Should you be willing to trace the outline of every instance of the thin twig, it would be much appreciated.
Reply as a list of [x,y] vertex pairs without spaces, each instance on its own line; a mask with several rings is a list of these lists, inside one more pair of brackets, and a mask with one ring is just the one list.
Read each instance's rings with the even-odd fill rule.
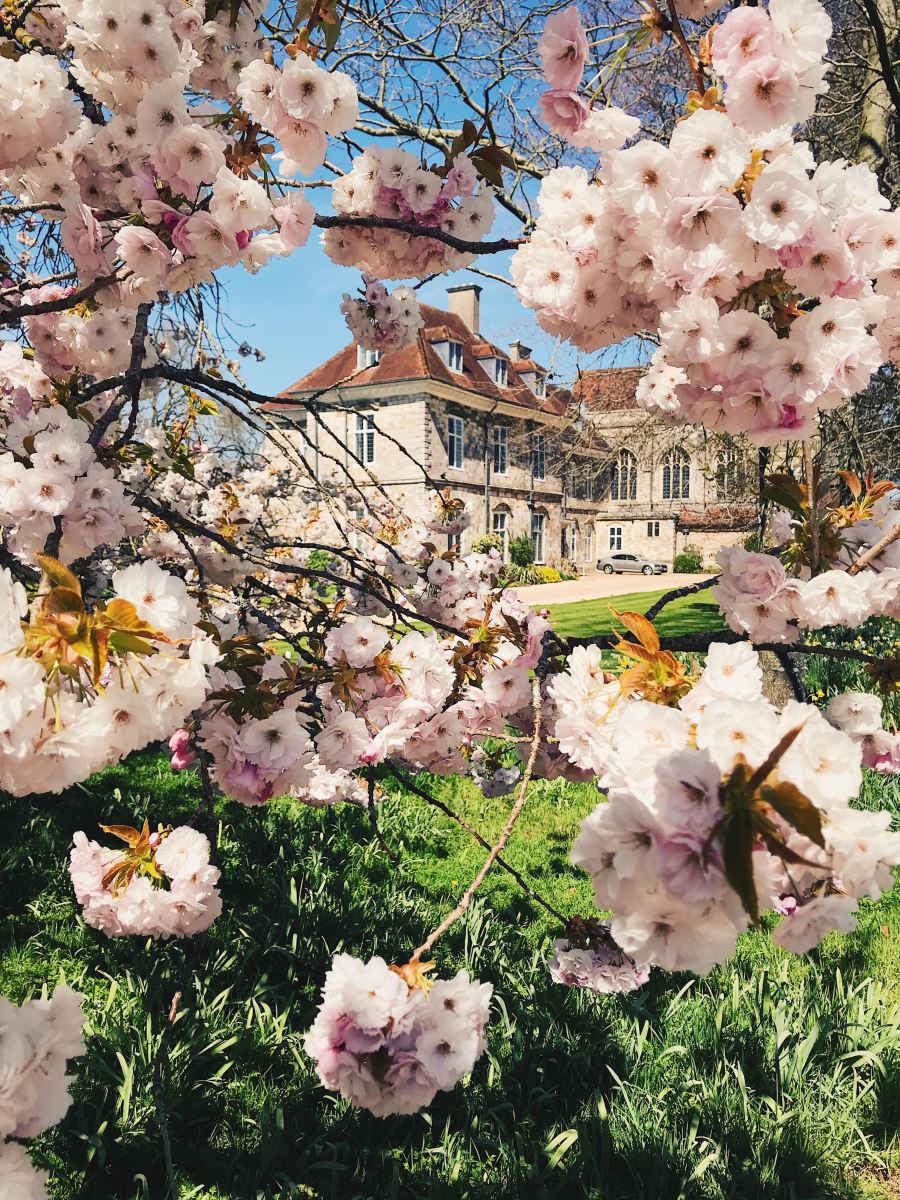
[[484,863],[457,905],[412,955],[411,962],[415,963],[428,953],[437,940],[467,911],[473,897],[490,870],[509,838],[524,805],[528,786],[532,776],[540,745],[541,725],[541,674],[536,673],[533,681],[532,696],[534,715],[534,729],[530,754],[514,805],[497,841],[490,851]]
[[[401,774],[392,763],[388,761],[387,766],[394,778],[405,788],[442,812],[456,822],[475,840],[487,850],[491,850],[491,843],[463,817],[442,801],[421,788],[406,776]],[[508,873],[528,896],[553,916],[564,926],[569,919],[552,906],[549,902],[530,886],[521,873],[499,854],[495,858],[496,864]]]
[[679,45],[687,61],[695,82],[697,89],[702,95],[706,90],[706,80],[702,67],[695,58],[684,33],[674,0],[667,0],[667,5],[669,16],[669,25],[672,33]]
[[819,535],[817,509],[817,482],[811,441],[807,438],[803,443],[804,472],[805,476],[809,506],[810,552],[810,567],[815,573],[819,562]]
[[388,845],[379,827],[375,807],[375,778],[374,769],[369,772],[368,783],[367,810],[373,833],[381,848],[395,866],[399,865],[399,856]]
[[894,542],[900,538],[900,523],[887,534],[856,559],[846,572],[850,575],[856,575],[877,558]]

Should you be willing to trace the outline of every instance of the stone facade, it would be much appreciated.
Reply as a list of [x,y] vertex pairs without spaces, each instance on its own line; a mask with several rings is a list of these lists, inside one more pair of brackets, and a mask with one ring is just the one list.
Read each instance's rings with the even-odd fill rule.
[[[688,545],[697,546],[708,561],[720,546],[741,540],[752,525],[752,516],[723,485],[734,476],[732,446],[726,471],[720,469],[721,448],[666,428],[639,411],[633,399],[639,368],[585,373],[571,392],[546,385],[546,373],[519,342],[507,353],[482,340],[478,331],[478,288],[466,287],[451,291],[449,312],[422,306],[425,324],[416,345],[369,362],[351,345],[283,393],[272,412],[298,450],[305,471],[340,495],[350,517],[362,515],[367,495],[375,499],[380,488],[411,514],[425,511],[436,489],[447,488],[466,502],[474,520],[458,544],[464,552],[477,534],[530,535],[539,564],[573,564],[582,572],[595,569],[596,559],[617,548],[668,563]],[[306,413],[301,403],[314,396],[318,421]]]

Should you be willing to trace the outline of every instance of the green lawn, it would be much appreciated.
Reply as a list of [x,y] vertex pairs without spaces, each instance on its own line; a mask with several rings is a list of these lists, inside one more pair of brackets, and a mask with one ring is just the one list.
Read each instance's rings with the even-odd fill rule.
[[[284,800],[257,811],[222,801],[217,811],[225,913],[209,934],[185,945],[107,939],[82,925],[73,902],[64,863],[73,830],[145,816],[177,822],[196,810],[199,798],[192,776],[173,776],[161,756],[145,754],[59,799],[0,801],[0,991],[20,1000],[65,976],[88,995],[89,1053],[79,1065],[75,1107],[60,1127],[35,1142],[36,1159],[54,1172],[55,1200],[164,1200],[167,1191],[150,1087],[150,1067],[173,992],[185,992],[165,1095],[177,1174],[185,1200],[265,1200],[276,1197],[365,1198],[665,1200],[886,1200],[900,1171],[893,1135],[900,1112],[900,903],[893,895],[865,907],[857,935],[833,935],[807,959],[789,958],[758,933],[744,938],[732,963],[704,979],[656,973],[642,993],[624,998],[579,995],[552,984],[543,963],[555,925],[498,872],[488,880],[481,901],[439,947],[442,973],[464,964],[497,989],[488,1051],[469,1081],[418,1117],[377,1120],[322,1092],[301,1047],[331,955],[338,949],[402,959],[457,897],[483,855],[463,831],[425,802],[396,788],[380,807],[380,823],[401,864],[395,868],[373,840],[364,811],[313,811]],[[535,785],[507,857],[563,912],[590,911],[589,887],[566,860],[573,831],[597,799],[590,786]],[[465,780],[419,780],[491,836],[504,820],[509,799],[485,801]],[[893,786],[874,779],[866,802],[900,806]]]
[[[627,594],[615,597],[547,606],[554,631],[563,636],[587,636],[621,630],[609,610],[646,612],[669,588],[653,592]],[[697,632],[724,627],[718,606],[711,598],[709,592],[702,592],[695,595],[681,597],[664,608],[654,622],[659,633],[665,636]]]

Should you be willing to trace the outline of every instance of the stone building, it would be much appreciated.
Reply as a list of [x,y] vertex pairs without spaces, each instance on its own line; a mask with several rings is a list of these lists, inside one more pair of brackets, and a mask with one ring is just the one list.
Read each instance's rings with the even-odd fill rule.
[[[616,547],[669,561],[687,543],[713,550],[720,540],[735,542],[753,517],[719,501],[715,485],[707,486],[699,447],[648,420],[633,401],[639,367],[583,373],[572,391],[549,384],[547,371],[519,341],[504,350],[481,337],[479,314],[481,288],[470,284],[448,289],[447,310],[422,305],[423,326],[414,345],[380,355],[348,345],[280,394],[269,412],[295,442],[311,475],[343,495],[349,518],[362,517],[366,495],[375,495],[379,486],[408,512],[421,513],[436,487],[464,499],[474,517],[470,528],[450,542],[464,551],[479,532],[496,532],[507,547],[510,536],[529,534],[537,563],[573,563],[582,571],[594,569],[597,557]],[[313,421],[298,401],[313,402],[321,419]]]

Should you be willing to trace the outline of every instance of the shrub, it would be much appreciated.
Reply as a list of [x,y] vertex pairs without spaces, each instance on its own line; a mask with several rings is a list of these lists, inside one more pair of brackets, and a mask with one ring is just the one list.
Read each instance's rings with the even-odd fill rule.
[[532,565],[534,561],[534,552],[531,538],[526,534],[518,534],[511,538],[509,544],[509,551],[511,563],[519,567],[527,567]]
[[473,552],[486,554],[493,550],[502,551],[503,541],[502,537],[498,534],[491,532],[486,532],[477,535],[472,539],[471,548]]
[[698,547],[689,545],[682,552],[676,555],[673,561],[673,573],[702,573],[703,569],[702,553]]
[[541,566],[536,569],[544,583],[556,583],[561,581],[562,577],[560,571],[553,567],[547,566]]
[[532,586],[546,582],[541,573],[541,568],[537,568],[533,564],[521,565],[511,562],[504,569],[502,576],[502,583],[507,586]]

